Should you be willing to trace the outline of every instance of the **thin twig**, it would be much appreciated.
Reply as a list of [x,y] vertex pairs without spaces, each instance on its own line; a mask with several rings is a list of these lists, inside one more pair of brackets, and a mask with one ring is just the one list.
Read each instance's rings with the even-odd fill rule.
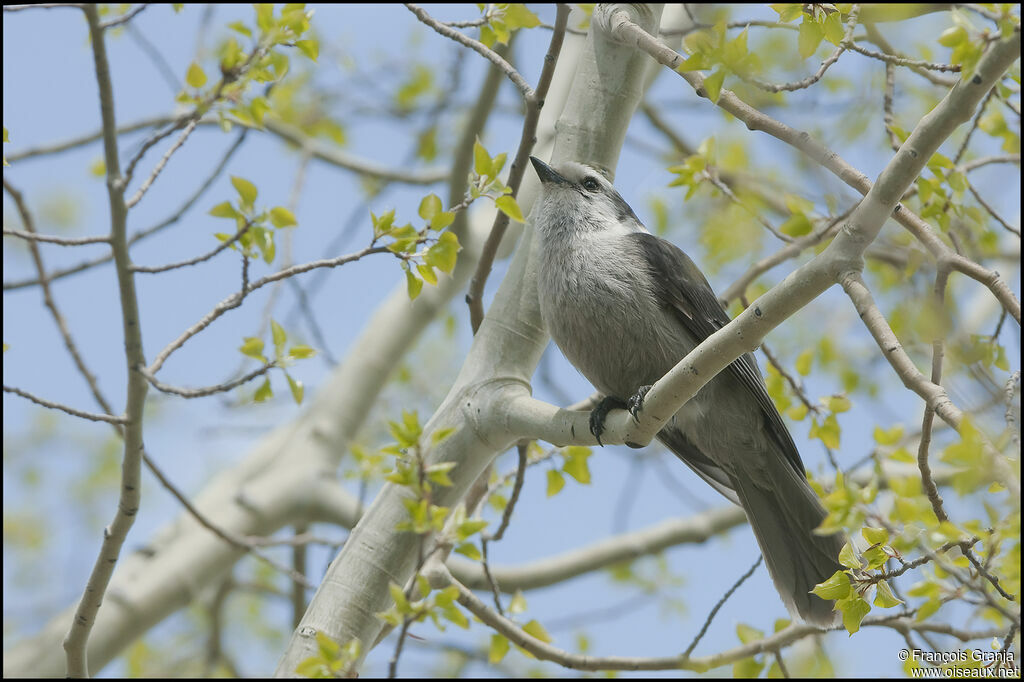
[[126,418],[122,416],[112,416],[105,414],[92,413],[78,410],[65,405],[40,398],[32,394],[17,388],[3,385],[3,391],[9,393],[18,395],[44,407],[59,410],[74,416],[93,421],[98,421],[116,424],[122,424],[126,423]]
[[1005,229],[1019,238],[1021,237],[1021,230],[1012,226],[995,211],[995,209],[986,202],[972,184],[968,182],[967,187],[974,197],[990,216],[995,220]]
[[688,659],[698,644],[706,633],[711,623],[718,612],[725,603],[740,586],[748,579],[752,576],[763,560],[763,556],[758,556],[758,558],[744,574],[731,586],[710,611],[701,628],[683,653],[683,658]]
[[141,4],[121,16],[100,24],[101,29],[106,30],[126,23],[130,21],[143,11],[150,5],[147,4]]
[[198,124],[198,119],[193,119],[186,126],[183,132],[175,142],[158,162],[151,173],[132,197],[126,201],[126,206],[130,208],[134,207],[140,200],[159,175],[173,154],[182,146],[189,136],[195,129]]
[[[239,306],[248,294],[270,283],[319,268],[334,268],[360,259],[365,256],[378,253],[391,253],[386,246],[372,246],[356,252],[331,259],[324,259],[301,264],[269,275],[250,283],[246,278],[240,291],[228,297],[216,306],[198,322],[188,329],[161,351],[147,369],[152,375],[157,373],[169,355],[179,348],[193,336],[203,330],[211,323],[226,312]],[[247,265],[249,259],[243,257]]]
[[272,368],[278,366],[278,360],[272,360],[265,363],[259,368],[237,379],[215,385],[199,388],[182,388],[162,383],[144,368],[138,369],[153,387],[162,392],[176,395],[186,398],[200,398],[231,390],[263,375]]
[[853,46],[852,36],[857,24],[861,5],[856,4],[849,13],[845,35],[831,55],[822,62],[818,70],[812,75],[799,81],[779,84],[772,83],[756,78],[750,79],[755,85],[769,92],[777,93],[784,91],[793,91],[806,88],[818,82],[829,68],[836,62],[845,51]]
[[[544,100],[547,94],[565,35],[564,29],[568,19],[569,9],[566,4],[559,4],[557,9],[556,28],[552,35],[538,82],[536,92],[528,88],[523,91],[526,109],[519,146],[511,167],[508,182],[512,197],[516,197],[526,170],[528,158],[536,141],[536,130]],[[469,307],[472,329],[475,334],[483,320],[483,292],[496,254],[509,223],[509,217],[502,211],[497,211],[493,224],[479,256],[476,269],[471,279],[466,299]]]
[[528,98],[532,95],[533,90],[518,71],[502,57],[479,41],[473,39],[456,30],[449,27],[430,16],[423,8],[411,3],[404,3],[407,8],[416,15],[419,21],[431,27],[438,33],[463,45],[472,49],[499,67],[521,92],[524,98]]
[[898,151],[901,143],[895,131],[895,120],[893,111],[895,82],[895,68],[893,64],[886,62],[885,67],[885,86],[883,99],[884,121],[885,130],[889,138],[891,148],[895,151]]
[[3,228],[3,236],[11,236],[31,241],[50,243],[65,246],[76,246],[110,242],[109,236],[97,237],[68,238],[51,235],[43,235],[32,232]]
[[192,266],[210,259],[230,247],[249,231],[252,225],[251,221],[247,220],[243,227],[237,231],[234,235],[220,243],[217,247],[203,255],[182,261],[161,266],[144,266],[132,265],[132,271],[140,273],[159,273],[183,267]]

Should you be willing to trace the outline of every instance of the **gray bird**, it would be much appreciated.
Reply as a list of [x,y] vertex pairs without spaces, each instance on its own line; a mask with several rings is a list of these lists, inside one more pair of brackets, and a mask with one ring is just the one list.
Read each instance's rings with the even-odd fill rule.
[[[643,393],[702,341],[731,320],[700,270],[680,248],[649,233],[609,181],[594,168],[571,161],[554,168],[531,156],[543,190],[533,215],[538,241],[538,289],[541,314],[550,335],[566,357],[605,397],[591,415],[591,428],[599,443],[605,415],[613,408],[641,409]],[[789,612],[808,622],[827,628],[838,620],[832,604],[808,592],[842,568],[837,559],[844,542],[842,535],[820,536],[813,531],[827,515],[807,481],[799,453],[769,395],[753,355],[747,353],[718,374],[674,415],[656,437],[711,486],[745,510],[775,585]]]

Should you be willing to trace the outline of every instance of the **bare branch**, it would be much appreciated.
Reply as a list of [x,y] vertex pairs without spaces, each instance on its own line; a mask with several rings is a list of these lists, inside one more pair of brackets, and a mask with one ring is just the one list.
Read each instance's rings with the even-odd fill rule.
[[212,250],[202,255],[186,260],[160,266],[143,266],[133,265],[131,271],[141,273],[158,273],[189,266],[195,265],[199,263],[207,261],[223,251],[229,248],[243,236],[252,226],[252,222],[247,220],[244,226],[229,238],[225,240]]
[[179,348],[190,338],[201,331],[224,313],[238,306],[247,295],[267,284],[318,268],[334,268],[357,260],[371,254],[390,252],[386,246],[372,246],[356,252],[331,259],[323,259],[294,266],[277,272],[250,283],[245,281],[241,290],[225,299],[199,321],[161,351],[147,369],[152,375],[157,373],[169,355]]
[[[516,196],[525,173],[529,156],[536,141],[536,131],[541,108],[548,91],[563,41],[569,13],[568,5],[558,4],[556,28],[552,35],[536,91],[529,89],[523,91],[527,110],[517,151],[511,167],[508,185],[512,192],[512,196]],[[472,330],[475,334],[483,320],[484,315],[482,299],[483,291],[499,246],[509,223],[509,218],[503,211],[498,211],[490,232],[481,252],[466,298],[470,312]]]
[[99,27],[104,30],[128,23],[149,6],[150,5],[145,3],[134,8],[121,16],[103,23]]
[[517,70],[502,57],[479,41],[475,40],[452,28],[434,19],[422,8],[414,4],[404,3],[407,8],[423,23],[432,28],[438,33],[472,49],[499,67],[521,92],[524,98],[528,98],[532,95],[533,90]]
[[42,235],[32,232],[4,228],[3,231],[4,236],[12,236],[31,241],[50,243],[65,246],[76,246],[101,243],[110,243],[110,237],[95,237],[67,238],[50,235]]
[[[134,521],[140,502],[142,453],[143,449],[143,420],[147,383],[137,372],[128,371],[125,404],[124,449],[119,499],[113,520],[104,531],[103,541],[64,644],[68,677],[84,677],[89,674],[86,657],[88,639],[125,539]],[[124,203],[117,142],[113,91],[103,32],[96,5],[86,5],[83,9],[88,23],[103,124],[107,187],[110,207],[111,239],[119,288],[126,360],[128,368],[144,366],[144,359],[137,296],[131,271],[126,234],[127,209]]]
[[125,417],[117,417],[104,414],[100,414],[81,411],[62,404],[43,399],[20,389],[3,385],[3,391],[18,395],[44,407],[59,410],[74,416],[93,421],[100,421],[115,424],[122,424],[126,423]]
[[200,398],[231,390],[263,375],[272,368],[278,366],[278,360],[273,360],[265,363],[259,368],[239,378],[216,385],[196,389],[178,387],[162,383],[144,368],[138,369],[152,386],[162,392],[176,395],[186,398]]
[[172,155],[181,147],[189,136],[195,129],[198,124],[198,119],[193,119],[186,125],[184,130],[177,140],[168,150],[158,162],[151,173],[142,184],[134,196],[127,200],[126,205],[129,209],[135,206],[146,192],[159,175]]

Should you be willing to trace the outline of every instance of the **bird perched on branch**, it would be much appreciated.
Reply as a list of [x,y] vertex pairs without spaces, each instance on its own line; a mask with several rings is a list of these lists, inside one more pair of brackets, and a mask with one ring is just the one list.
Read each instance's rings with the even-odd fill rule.
[[[591,429],[599,443],[605,416],[613,408],[642,409],[643,393],[700,343],[731,320],[700,270],[680,248],[649,233],[601,171],[572,161],[554,168],[531,156],[543,190],[533,215],[539,245],[538,286],[541,315],[551,336],[566,357],[605,397],[591,414]],[[837,559],[844,542],[841,534],[822,536],[813,532],[827,515],[807,480],[799,453],[769,395],[753,355],[745,354],[715,376],[673,416],[656,437],[716,490],[745,510],[775,585],[789,611],[808,622],[827,628],[838,620],[832,603],[809,592],[842,568]]]

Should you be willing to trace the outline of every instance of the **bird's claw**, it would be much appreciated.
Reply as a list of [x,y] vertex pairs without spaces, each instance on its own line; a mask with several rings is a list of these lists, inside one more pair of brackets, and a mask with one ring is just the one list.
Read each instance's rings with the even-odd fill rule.
[[601,435],[604,431],[604,423],[607,416],[612,409],[627,409],[628,405],[626,401],[613,396],[605,396],[590,413],[589,425],[591,433],[595,436],[597,443],[603,447],[601,439]]
[[651,385],[646,385],[640,387],[634,395],[630,397],[626,404],[626,408],[632,415],[635,421],[638,421],[638,415],[643,406],[645,396],[651,388]]

